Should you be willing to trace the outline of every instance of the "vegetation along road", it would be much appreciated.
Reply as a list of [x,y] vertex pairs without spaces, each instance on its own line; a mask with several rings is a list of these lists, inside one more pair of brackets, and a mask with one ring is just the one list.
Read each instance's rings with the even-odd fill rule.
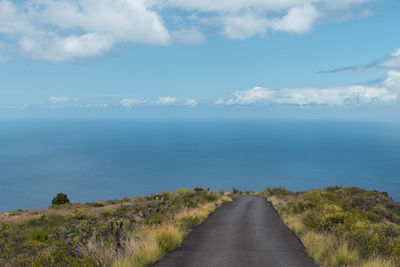
[[227,266],[269,266],[273,267],[300,266],[309,267],[316,266],[312,258],[308,256],[303,246],[294,234],[284,224],[272,206],[265,198],[253,196],[236,196],[234,202],[226,203],[211,214],[209,218],[189,235],[178,249],[168,254],[153,266],[216,266],[220,267]]

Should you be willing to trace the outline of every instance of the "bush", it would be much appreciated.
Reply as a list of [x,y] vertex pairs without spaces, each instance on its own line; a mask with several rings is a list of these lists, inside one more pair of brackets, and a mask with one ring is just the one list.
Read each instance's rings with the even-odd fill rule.
[[270,196],[282,197],[285,196],[294,195],[294,192],[284,189],[286,188],[280,187],[278,188],[269,189],[265,190],[269,193]]
[[176,191],[178,195],[190,195],[194,193],[194,191],[186,188],[181,188]]
[[155,213],[145,218],[144,223],[147,225],[157,225],[162,224],[165,220],[164,216],[160,214]]
[[35,230],[29,234],[29,239],[32,240],[36,240],[42,242],[44,242],[48,240],[49,235],[50,234],[44,231],[39,230]]
[[92,206],[95,207],[104,207],[104,204],[100,202],[93,202]]
[[[284,189],[267,189],[265,193],[292,230],[299,234],[308,251],[319,263],[323,263],[329,266],[362,266],[360,262],[378,262],[378,266],[390,265],[395,266],[400,266],[400,215],[399,211],[400,203],[393,200],[384,192],[371,191],[354,187],[345,188],[335,186],[320,190],[314,190],[298,194],[296,199],[287,197],[291,195]],[[336,241],[334,243],[326,241],[326,245],[337,244],[332,248],[320,249],[326,240],[321,236],[329,236]],[[299,219],[287,220],[293,216]],[[319,239],[315,240],[316,235]]]
[[67,196],[66,194],[62,193],[58,193],[56,197],[54,197],[52,201],[52,205],[56,205],[69,204],[70,202],[70,201]]
[[208,192],[206,190],[200,187],[195,187],[193,190],[198,193],[204,192]]
[[235,195],[241,194],[243,192],[237,189],[238,188],[233,187],[232,189],[232,193]]

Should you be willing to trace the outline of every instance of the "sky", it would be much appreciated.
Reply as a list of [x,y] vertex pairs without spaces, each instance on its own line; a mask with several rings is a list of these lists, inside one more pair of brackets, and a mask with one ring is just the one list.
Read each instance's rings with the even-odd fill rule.
[[0,118],[129,117],[202,117],[356,119],[400,122],[400,2],[393,0],[231,0],[212,1],[207,0],[0,0]]

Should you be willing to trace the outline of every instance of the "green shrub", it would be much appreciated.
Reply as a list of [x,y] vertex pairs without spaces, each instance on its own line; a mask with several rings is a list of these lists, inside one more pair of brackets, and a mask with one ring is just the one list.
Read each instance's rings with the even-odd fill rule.
[[102,207],[105,205],[103,203],[99,202],[93,202],[92,206],[95,207]]
[[294,195],[295,193],[291,191],[284,189],[286,188],[280,187],[278,188],[268,189],[266,190],[269,195],[271,196],[282,197],[290,195]]
[[55,196],[57,197],[54,197],[52,201],[52,205],[56,205],[69,204],[70,202],[70,201],[67,196],[67,195],[63,193],[59,193]]
[[235,187],[232,188],[232,193],[235,195],[239,195],[243,192],[239,190]]
[[30,240],[34,240],[38,241],[43,242],[47,241],[49,237],[49,233],[45,231],[37,230],[35,230],[29,234],[28,237]]
[[[287,217],[294,213],[305,226],[306,230],[318,234],[326,235],[327,234],[336,238],[339,245],[347,243],[348,247],[343,246],[337,248],[337,253],[331,255],[328,266],[343,266],[352,264],[356,261],[368,260],[375,257],[380,257],[394,262],[396,266],[400,266],[400,203],[393,200],[384,192],[371,191],[355,187],[342,188],[337,186],[333,186],[322,190],[312,190],[300,195],[296,200],[289,198],[286,190],[281,188],[275,189],[269,189],[265,192],[267,196],[274,196],[279,199],[280,205],[277,209]],[[357,259],[357,253],[361,259]]]
[[156,213],[156,214],[149,215],[149,216],[145,218],[144,223],[144,224],[149,225],[157,225],[162,224],[165,220],[164,216],[160,214]]
[[194,193],[194,191],[186,188],[181,188],[177,190],[177,194],[180,195],[189,195]]

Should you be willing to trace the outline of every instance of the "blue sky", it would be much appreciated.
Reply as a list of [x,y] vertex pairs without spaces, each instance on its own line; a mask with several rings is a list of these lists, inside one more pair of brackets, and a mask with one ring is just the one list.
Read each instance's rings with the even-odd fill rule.
[[0,0],[0,117],[123,117],[170,116],[247,117],[365,119],[396,121],[400,110],[400,5],[399,1],[347,0],[330,1],[326,0],[226,0],[218,2],[207,0],[36,0],[17,1]]

